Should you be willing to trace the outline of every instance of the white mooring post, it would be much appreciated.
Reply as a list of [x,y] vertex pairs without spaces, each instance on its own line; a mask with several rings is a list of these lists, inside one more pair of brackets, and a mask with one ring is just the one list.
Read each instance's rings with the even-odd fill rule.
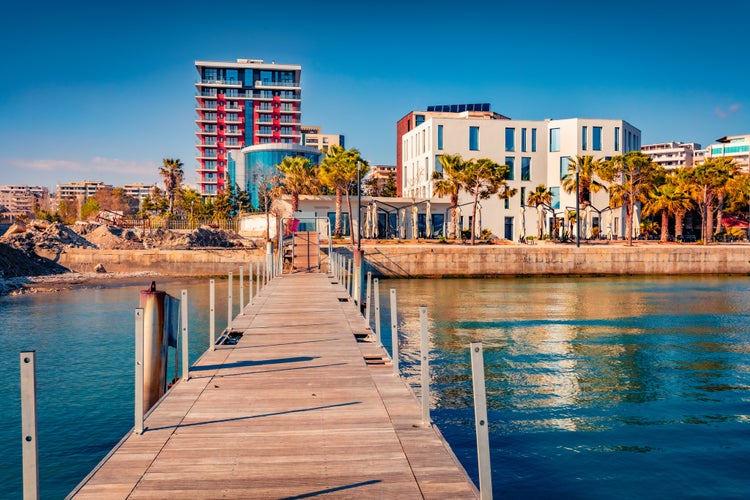
[[228,274],[228,287],[227,294],[228,292],[227,311],[228,314],[227,319],[227,331],[231,328],[232,321],[233,303],[233,273],[230,271]]
[[399,347],[398,343],[397,298],[395,289],[390,289],[390,307],[391,323],[392,345],[392,361],[394,373],[397,377],[400,373],[399,368]]
[[24,500],[31,499],[39,499],[39,493],[37,428],[35,351],[22,351],[20,356],[21,400],[22,432],[23,493]]
[[485,500],[492,500],[492,484],[490,460],[489,434],[488,427],[483,355],[482,343],[471,343],[470,345],[475,414],[475,421],[478,457],[478,465],[480,488],[480,499]]
[[144,333],[145,329],[144,320],[144,308],[137,308],[135,311],[135,395],[134,432],[137,434],[142,434],[144,429]]
[[371,298],[371,291],[372,293],[371,285],[372,273],[368,271],[367,274],[366,288],[365,301],[365,310],[364,314],[368,328],[370,327],[371,323],[370,324]]
[[209,300],[210,304],[209,317],[210,343],[210,349],[211,351],[215,350],[216,337],[215,332],[215,280],[211,279],[210,282],[210,295]]
[[243,271],[243,267],[239,266],[239,304],[239,314],[242,315],[245,306],[244,303],[244,286]]
[[381,326],[380,296],[379,291],[379,279],[375,278],[373,283],[374,287],[374,300],[375,326],[376,340],[382,347]]
[[427,306],[420,306],[421,345],[420,349],[421,363],[421,391],[422,425],[430,425],[430,384],[429,353],[429,346],[427,312]]
[[253,295],[253,268],[251,263],[248,267],[248,305],[252,305]]
[[353,286],[353,259],[348,259],[348,264],[347,269],[348,273],[347,288],[347,292],[352,299],[354,295]]
[[188,325],[188,290],[181,290],[181,297],[180,305],[181,313],[181,330],[182,340],[181,344],[182,358],[182,378],[185,382],[189,380],[189,370],[188,357],[189,359],[188,336],[189,332]]

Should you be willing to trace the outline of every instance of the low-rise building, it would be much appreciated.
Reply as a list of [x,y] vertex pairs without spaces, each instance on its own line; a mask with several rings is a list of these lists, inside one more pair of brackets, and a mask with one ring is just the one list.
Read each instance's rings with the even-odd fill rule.
[[331,146],[336,145],[345,148],[345,139],[344,135],[338,134],[324,134],[320,126],[303,126],[301,127],[302,139],[302,144],[308,147],[312,147],[321,150],[326,150]]
[[48,187],[39,186],[17,185],[0,186],[0,206],[3,206],[10,215],[17,216],[29,216],[33,214],[36,209],[49,210],[50,204],[50,195]]
[[668,142],[643,145],[640,150],[651,157],[654,162],[667,169],[674,169],[688,167],[692,167],[695,163],[696,151],[701,151],[701,145],[696,143],[685,143],[672,141]]

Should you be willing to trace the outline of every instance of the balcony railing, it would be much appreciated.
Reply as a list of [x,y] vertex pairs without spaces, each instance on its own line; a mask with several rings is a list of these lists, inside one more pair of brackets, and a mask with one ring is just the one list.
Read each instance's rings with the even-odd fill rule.
[[200,85],[211,85],[232,86],[241,87],[243,82],[235,80],[211,79],[203,79],[195,84]]
[[300,87],[299,82],[280,82],[262,81],[258,80],[260,81],[255,81],[255,87],[258,88],[262,87],[279,88],[296,88]]

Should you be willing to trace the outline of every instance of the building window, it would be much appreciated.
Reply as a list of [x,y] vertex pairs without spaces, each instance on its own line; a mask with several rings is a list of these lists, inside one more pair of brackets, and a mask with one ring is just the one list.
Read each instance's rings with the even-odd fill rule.
[[593,150],[597,151],[601,151],[602,147],[601,140],[602,127],[593,127],[593,135],[592,140]]
[[479,127],[469,127],[469,149],[473,151],[479,150]]
[[581,138],[582,150],[587,150],[587,126],[583,126],[582,129],[582,134]]
[[531,131],[531,152],[536,152],[537,132],[536,128],[532,128]]
[[550,130],[550,141],[549,148],[550,152],[556,152],[560,151],[560,128],[554,128]]
[[424,123],[425,120],[425,116],[420,114],[416,114],[418,115],[415,115],[415,127],[417,127],[423,123]]
[[510,208],[510,198],[508,197],[507,196],[504,200],[504,207],[506,210]]
[[619,151],[620,139],[620,127],[615,127],[614,138],[614,149],[615,151]]
[[515,128],[505,128],[505,151],[515,151],[515,145],[514,138]]
[[531,157],[522,157],[521,170],[521,181],[531,181]]
[[521,132],[521,152],[526,152],[527,148],[527,129],[522,127]]
[[437,149],[439,150],[443,150],[443,125],[438,125],[437,130]]
[[434,170],[436,172],[441,172],[442,174],[443,168],[441,160],[440,162],[441,155],[435,155]]
[[509,175],[507,180],[514,180],[514,162],[515,158],[513,157],[505,157],[505,163],[509,168]]
[[561,157],[560,158],[560,179],[562,179],[568,173],[569,157],[565,156]]
[[521,207],[525,207],[526,205],[526,187],[521,187],[520,193],[521,195],[520,203]]
[[548,189],[550,189],[551,199],[551,208],[556,210],[560,208],[560,186],[553,186]]

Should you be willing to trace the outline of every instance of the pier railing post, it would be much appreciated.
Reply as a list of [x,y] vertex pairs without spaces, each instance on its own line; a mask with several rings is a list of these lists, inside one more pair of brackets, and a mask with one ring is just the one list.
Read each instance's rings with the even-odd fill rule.
[[482,343],[471,343],[470,345],[475,417],[478,460],[480,496],[482,500],[492,500],[492,484],[490,458],[489,435],[488,428],[485,381]]
[[382,347],[381,326],[381,317],[380,302],[379,283],[379,279],[375,277],[374,282],[374,299],[375,327],[376,339]]
[[227,294],[228,292],[227,311],[227,330],[231,329],[233,306],[233,297],[232,293],[233,283],[233,273],[230,271],[228,274],[228,289]]
[[253,268],[251,263],[248,267],[248,305],[252,304],[253,296]]
[[243,314],[244,306],[245,308],[244,299],[244,286],[243,267],[239,265],[239,307],[239,315]]
[[392,347],[392,361],[394,374],[398,376],[400,374],[399,365],[399,343],[398,341],[397,298],[395,289],[390,289],[390,307],[391,325]]
[[348,259],[348,264],[347,269],[348,273],[347,288],[347,292],[352,299],[354,295],[353,286],[353,259]]
[[421,332],[420,336],[421,376],[421,393],[422,425],[429,425],[431,420],[430,417],[430,379],[429,356],[429,346],[427,312],[427,306],[420,306],[420,327]]
[[365,309],[364,314],[366,321],[368,327],[370,327],[371,295],[371,285],[372,273],[368,271],[367,274],[366,288],[365,301]]
[[39,499],[39,493],[37,428],[35,351],[22,351],[20,356],[21,400],[22,432],[23,493],[23,499]]
[[256,264],[256,296],[259,296],[260,294],[261,283],[262,279],[261,274],[261,267],[260,262],[259,260]]
[[216,337],[215,332],[215,280],[211,278],[210,283],[209,303],[210,301],[209,315],[210,345],[210,350],[213,351],[215,350]]
[[135,311],[135,397],[134,430],[136,434],[142,434],[144,429],[144,333],[145,329],[144,320],[144,308],[137,308]]
[[189,333],[188,324],[188,291],[184,289],[181,292],[180,310],[181,308],[181,334],[182,340],[181,344],[182,358],[182,379],[185,381],[189,380],[189,350],[188,346],[189,344],[188,337]]

